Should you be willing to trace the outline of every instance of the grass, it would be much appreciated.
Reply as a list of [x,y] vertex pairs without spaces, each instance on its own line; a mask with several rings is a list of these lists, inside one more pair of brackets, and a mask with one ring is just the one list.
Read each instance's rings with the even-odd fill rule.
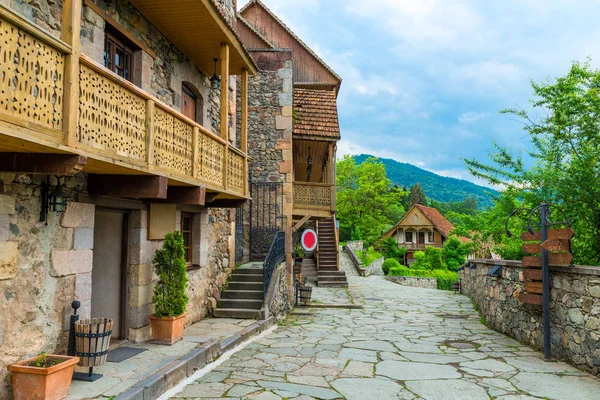
[[389,275],[392,276],[410,276],[428,278],[436,278],[438,289],[443,290],[452,290],[452,282],[458,282],[458,273],[456,272],[445,270],[429,270],[413,269],[405,266],[390,268]]
[[481,311],[479,309],[477,305],[473,299],[471,299],[471,304],[472,302],[473,307],[478,313],[480,317],[480,320],[481,324],[487,327],[488,327],[487,321],[485,317]]
[[383,255],[375,250],[373,247],[369,247],[365,252],[365,250],[361,251],[357,251],[357,254],[360,259],[365,267],[369,265],[374,261],[382,257],[383,257]]

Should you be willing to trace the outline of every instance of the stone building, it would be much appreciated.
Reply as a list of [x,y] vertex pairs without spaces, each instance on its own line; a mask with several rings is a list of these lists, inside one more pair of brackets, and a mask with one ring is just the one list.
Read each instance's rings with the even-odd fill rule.
[[[151,299],[153,286],[152,257],[166,233],[179,229],[185,236],[189,279],[187,325],[204,317],[215,305],[217,296],[234,266],[235,209],[249,198],[247,154],[247,81],[258,69],[233,27],[236,23],[235,0],[199,0],[191,3],[153,0],[0,0],[0,201],[0,343],[0,398],[10,397],[6,365],[41,352],[65,352],[71,301],[81,301],[81,317],[107,316],[115,320],[113,338],[140,342],[150,338],[148,315],[152,313]],[[61,197],[69,197],[66,209],[62,208]]]
[[249,92],[248,151],[251,161],[249,165],[252,189],[252,211],[249,216],[250,244],[249,257],[259,259],[265,252],[275,231],[285,229],[287,237],[287,254],[288,278],[291,286],[293,237],[304,226],[316,226],[320,237],[316,263],[308,265],[306,273],[320,276],[320,283],[338,280],[345,282],[345,276],[339,272],[337,231],[335,227],[335,161],[337,144],[340,134],[336,101],[342,79],[275,15],[261,1],[252,0],[239,11],[235,29],[259,68],[258,73],[249,79]]

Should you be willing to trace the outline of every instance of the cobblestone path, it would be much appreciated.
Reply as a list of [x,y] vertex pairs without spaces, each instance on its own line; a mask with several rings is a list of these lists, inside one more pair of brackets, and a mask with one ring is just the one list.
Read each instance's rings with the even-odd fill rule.
[[[473,400],[486,399],[520,400],[544,398],[561,400],[600,399],[600,380],[563,362],[545,362],[541,354],[503,335],[485,327],[467,297],[441,291],[403,287],[377,277],[363,278],[350,276],[350,289],[365,305],[364,310],[316,309],[302,315],[291,315],[271,334],[240,351],[213,371],[188,386],[174,398],[200,399],[209,398],[234,398],[262,400],[283,399],[385,399]],[[343,257],[343,265],[347,268],[347,259]]]

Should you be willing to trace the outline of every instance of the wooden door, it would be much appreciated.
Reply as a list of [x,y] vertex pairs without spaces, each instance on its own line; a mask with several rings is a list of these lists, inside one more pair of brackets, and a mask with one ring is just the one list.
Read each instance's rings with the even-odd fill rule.
[[425,244],[425,232],[419,232],[418,235],[418,244]]
[[186,116],[194,121],[197,121],[196,108],[196,103],[197,99],[193,92],[185,86],[183,86],[182,91],[182,113]]

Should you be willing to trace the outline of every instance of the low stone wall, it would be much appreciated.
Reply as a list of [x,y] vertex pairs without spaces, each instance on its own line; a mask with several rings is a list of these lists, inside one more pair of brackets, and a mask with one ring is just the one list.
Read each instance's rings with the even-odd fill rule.
[[275,272],[273,276],[273,287],[270,288],[266,302],[267,305],[265,318],[272,316],[278,321],[282,320],[292,309],[293,298],[290,297],[290,290],[288,290],[288,286],[285,274],[285,263],[282,263]]
[[385,258],[381,257],[365,267],[366,271],[366,276],[374,275],[383,276],[384,276],[384,273],[382,267],[385,260]]
[[[600,268],[579,266],[572,267],[560,266],[551,266],[551,335],[553,356],[567,361],[581,369],[600,376]],[[489,260],[472,260],[459,273],[463,293],[472,298],[484,316],[489,327],[504,333],[522,342],[539,349],[543,348],[543,324],[541,307],[522,303],[517,298],[524,290],[523,267],[519,261]],[[490,277],[486,274],[496,265],[502,266],[502,277]]]
[[430,289],[437,289],[437,279],[433,278],[416,277],[402,276],[386,276],[386,279],[397,284],[404,286],[421,288]]
[[364,241],[348,241],[346,245],[346,247],[355,251],[362,250],[364,249]]
[[349,256],[353,264],[360,276],[367,276],[367,270],[363,266],[363,264],[361,260],[358,256],[356,252],[363,249],[363,241],[356,241],[354,242],[348,242],[346,246],[345,245],[345,250]]

